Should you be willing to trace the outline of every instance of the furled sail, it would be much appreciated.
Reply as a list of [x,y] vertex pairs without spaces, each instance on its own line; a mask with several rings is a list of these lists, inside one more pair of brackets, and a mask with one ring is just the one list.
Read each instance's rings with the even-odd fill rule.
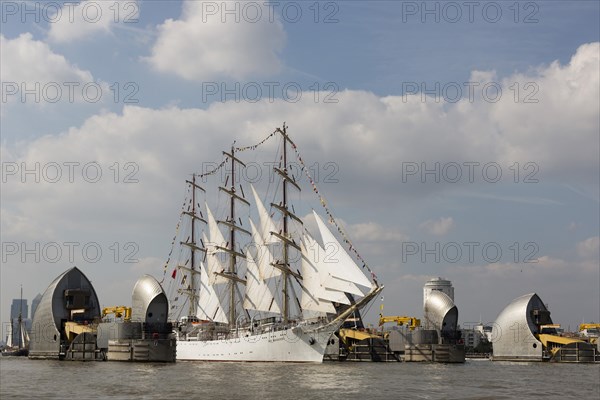
[[246,264],[247,268],[246,275],[246,290],[243,305],[244,309],[276,313],[280,313],[280,309],[271,290],[265,281],[260,277],[259,268],[253,256],[251,255],[248,249],[246,252]]
[[228,323],[228,319],[223,310],[223,308],[214,287],[210,284],[207,272],[204,263],[200,262],[200,289],[198,305],[198,318],[223,323]]
[[346,280],[365,287],[371,287],[371,283],[367,277],[363,273],[360,268],[349,255],[331,232],[317,213],[313,211],[325,248],[330,243],[335,245],[340,250],[336,252],[334,259],[331,263],[332,268],[330,269],[332,276],[341,279]]

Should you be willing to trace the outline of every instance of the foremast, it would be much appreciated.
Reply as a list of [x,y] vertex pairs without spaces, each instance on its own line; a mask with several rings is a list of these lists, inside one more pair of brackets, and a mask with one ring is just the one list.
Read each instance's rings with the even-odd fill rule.
[[192,180],[186,180],[186,182],[191,188],[192,193],[191,204],[191,209],[182,212],[183,214],[189,216],[191,219],[191,237],[187,240],[192,240],[190,241],[181,242],[181,244],[189,247],[191,252],[190,259],[190,267],[183,265],[179,265],[178,268],[190,272],[190,281],[188,289],[180,289],[180,293],[187,295],[189,299],[188,316],[197,316],[197,306],[199,297],[197,293],[198,289],[195,285],[195,275],[200,274],[200,270],[196,269],[196,251],[206,253],[206,248],[198,246],[197,231],[195,227],[195,223],[197,220],[206,224],[206,220],[197,214],[196,189],[200,190],[205,193],[205,189],[196,183],[196,174],[192,174]]

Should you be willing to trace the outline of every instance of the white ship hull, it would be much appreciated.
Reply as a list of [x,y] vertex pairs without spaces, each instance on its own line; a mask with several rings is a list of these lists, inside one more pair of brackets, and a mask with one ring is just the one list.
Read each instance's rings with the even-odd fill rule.
[[327,345],[333,334],[342,322],[325,326],[304,325],[277,331],[265,332],[261,334],[254,334],[232,339],[202,341],[196,340],[177,340],[177,360],[213,361],[284,362],[304,362],[321,363]]

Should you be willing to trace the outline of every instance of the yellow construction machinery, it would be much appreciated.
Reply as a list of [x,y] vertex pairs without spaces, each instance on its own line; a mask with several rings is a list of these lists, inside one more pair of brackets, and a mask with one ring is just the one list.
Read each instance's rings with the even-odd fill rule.
[[68,342],[71,343],[75,338],[75,337],[84,332],[89,333],[95,333],[97,329],[97,325],[82,324],[72,321],[67,321],[64,327]]
[[545,334],[541,333],[543,334],[538,334],[538,338],[546,350],[553,356],[565,345],[578,342],[584,342],[581,340],[567,337],[563,337],[555,335],[549,334]]
[[130,321],[131,319],[131,309],[130,307],[120,306],[114,306],[112,307],[107,307],[103,308],[102,313],[102,318],[104,318],[108,315],[110,314],[114,314],[115,318],[123,318],[123,321]]
[[586,331],[585,334],[589,339],[590,343],[594,344],[598,343],[599,338],[600,334],[600,323],[582,323],[584,324],[580,324],[579,329],[580,332]]
[[385,323],[394,322],[399,326],[406,324],[410,330],[414,330],[416,328],[420,326],[420,319],[415,317],[403,316],[384,316],[380,313],[379,326],[383,326]]
[[584,323],[579,325],[579,331],[594,329],[595,330],[600,330],[600,323]]
[[339,336],[342,341],[349,346],[351,346],[351,341],[348,339],[352,339],[354,341],[359,341],[372,338],[379,338],[380,336],[370,333],[366,331],[361,331],[354,329],[343,328],[339,330]]

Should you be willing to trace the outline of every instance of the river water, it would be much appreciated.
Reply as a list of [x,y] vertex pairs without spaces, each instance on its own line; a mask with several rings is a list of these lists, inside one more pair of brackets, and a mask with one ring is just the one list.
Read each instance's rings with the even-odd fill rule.
[[526,399],[534,398],[553,399],[600,399],[600,364],[511,363],[475,360],[453,365],[418,363],[341,363],[307,364],[179,362],[172,364],[150,364],[136,363],[48,361],[1,357],[0,362],[0,399],[49,399],[53,398],[98,399],[104,398],[137,399],[325,399]]

